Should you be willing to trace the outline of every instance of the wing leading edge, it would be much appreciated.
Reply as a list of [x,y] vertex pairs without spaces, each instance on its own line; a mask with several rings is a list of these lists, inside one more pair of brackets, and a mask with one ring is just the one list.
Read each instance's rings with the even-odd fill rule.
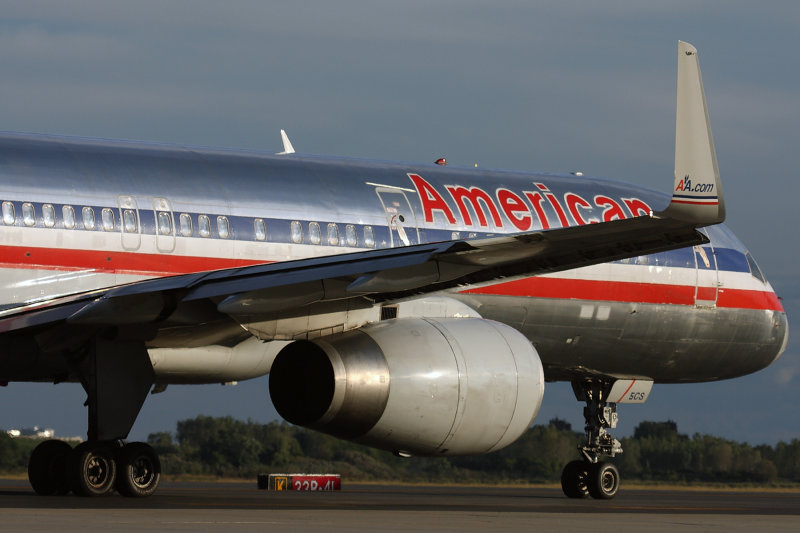
[[437,243],[246,267],[148,280],[100,291],[53,300],[0,316],[0,332],[10,332],[62,323],[83,327],[83,334],[90,336],[101,327],[137,328],[144,324],[172,326],[200,301],[210,304],[221,314],[238,317],[285,311],[316,302],[361,299],[377,302],[519,276],[526,276],[584,266],[707,242],[705,237],[691,225],[665,217],[647,216],[597,224],[495,238]]

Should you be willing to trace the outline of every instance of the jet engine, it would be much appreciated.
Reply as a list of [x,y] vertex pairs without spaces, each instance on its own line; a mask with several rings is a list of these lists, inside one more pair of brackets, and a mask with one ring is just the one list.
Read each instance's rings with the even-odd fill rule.
[[528,427],[540,408],[544,390],[543,368],[536,350],[521,333],[503,324],[479,318],[403,318],[385,321],[331,336],[292,342],[279,352],[272,366],[269,381],[270,396],[279,414],[291,423],[321,431],[341,438],[404,455],[459,455],[487,453],[502,448],[517,439]]

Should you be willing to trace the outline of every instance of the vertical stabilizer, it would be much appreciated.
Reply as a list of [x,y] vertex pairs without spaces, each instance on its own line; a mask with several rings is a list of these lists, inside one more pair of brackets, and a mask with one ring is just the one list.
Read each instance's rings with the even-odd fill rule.
[[678,50],[675,160],[673,194],[670,205],[662,215],[696,224],[700,226],[722,222],[725,217],[725,211],[719,173],[699,64],[697,50],[690,44],[679,40]]
[[283,152],[281,152],[277,155],[293,154],[295,151],[285,131],[286,130],[281,129],[280,131],[283,147]]

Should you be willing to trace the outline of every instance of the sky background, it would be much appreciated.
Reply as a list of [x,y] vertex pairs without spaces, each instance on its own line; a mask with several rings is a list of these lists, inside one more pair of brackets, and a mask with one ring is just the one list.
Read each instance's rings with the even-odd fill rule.
[[[521,170],[569,172],[616,178],[666,191],[673,180],[676,41],[686,40],[698,47],[731,229],[747,244],[784,301],[791,321],[800,314],[800,286],[797,217],[800,108],[800,2],[788,1],[470,1],[151,1],[124,2],[0,1],[0,129],[281,151],[279,128],[286,129],[297,151],[382,159],[431,162],[442,155],[454,164]],[[755,444],[800,438],[796,399],[800,393],[800,343],[792,339],[782,359],[760,373],[731,381],[696,385],[657,385],[645,406],[621,406],[618,435],[629,435],[640,420],[675,420],[681,433],[705,432]],[[267,422],[277,417],[268,397],[266,377],[234,386],[170,386],[165,393],[149,397],[130,437],[144,440],[151,431],[174,431],[176,421],[206,413]],[[0,427],[51,426],[61,435],[85,435],[84,393],[79,385],[13,384],[0,389]],[[582,428],[582,409],[566,384],[549,384],[537,423],[558,416]]]

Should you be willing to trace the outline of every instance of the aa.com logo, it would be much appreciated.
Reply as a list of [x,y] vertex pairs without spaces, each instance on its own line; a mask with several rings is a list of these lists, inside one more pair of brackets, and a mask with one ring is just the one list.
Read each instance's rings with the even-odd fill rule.
[[698,193],[708,193],[713,192],[714,187],[714,183],[699,183],[693,184],[689,175],[686,175],[682,180],[678,182],[675,191],[689,192]]

